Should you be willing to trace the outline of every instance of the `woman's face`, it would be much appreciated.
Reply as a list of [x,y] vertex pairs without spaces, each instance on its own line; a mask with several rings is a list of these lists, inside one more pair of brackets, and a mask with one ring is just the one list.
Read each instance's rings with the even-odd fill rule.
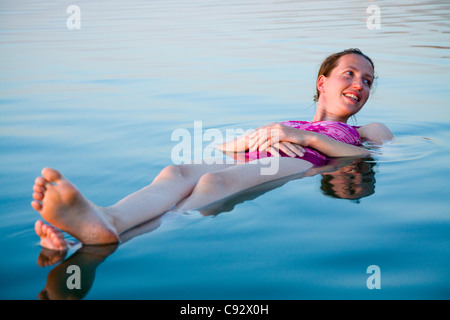
[[318,78],[317,87],[320,92],[319,103],[326,113],[333,116],[338,117],[348,118],[357,113],[364,105],[368,99],[370,94],[370,89],[374,78],[372,66],[368,60],[362,56],[355,54],[348,54],[339,58],[337,66],[333,69],[328,77],[322,75]]

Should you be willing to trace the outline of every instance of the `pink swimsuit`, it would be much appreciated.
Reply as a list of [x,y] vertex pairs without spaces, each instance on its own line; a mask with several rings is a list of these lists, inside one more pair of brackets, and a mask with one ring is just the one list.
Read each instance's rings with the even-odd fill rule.
[[[351,126],[342,122],[332,121],[319,121],[315,122],[299,121],[285,121],[280,123],[293,128],[320,133],[338,141],[357,146],[360,145],[361,141],[359,133],[356,126]],[[320,166],[325,165],[327,161],[327,157],[323,154],[312,148],[305,148],[305,153],[303,157],[295,157],[297,158],[305,160],[316,166]],[[248,160],[250,161],[264,157],[257,152],[259,151],[247,152]],[[284,157],[290,157],[282,152],[279,154]],[[266,153],[267,155],[270,156],[270,153]]]

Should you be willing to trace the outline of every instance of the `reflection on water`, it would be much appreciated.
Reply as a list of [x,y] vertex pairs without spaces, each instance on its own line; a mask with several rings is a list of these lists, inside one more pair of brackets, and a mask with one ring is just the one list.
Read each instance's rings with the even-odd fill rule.
[[[39,300],[76,300],[83,299],[90,291],[94,283],[97,267],[110,255],[116,250],[117,245],[104,245],[100,246],[83,246],[66,260],[63,260],[66,252],[55,252],[51,250],[42,249],[38,259],[38,264],[42,266],[47,265],[59,264],[51,269],[48,275],[45,287],[38,295]],[[70,266],[76,266],[80,269],[75,272],[68,272]],[[79,283],[76,283],[77,280],[74,276],[79,276]],[[70,286],[73,282],[76,288]]]
[[[396,137],[396,139],[383,145],[382,149],[372,148],[377,162],[379,163],[394,162],[410,161],[429,158],[438,151],[438,144],[429,138],[409,135],[407,136],[402,136]],[[367,144],[366,146],[370,148]]]
[[357,202],[362,198],[372,195],[375,191],[375,183],[376,183],[374,167],[377,164],[371,159],[360,159],[354,161],[350,164],[343,167],[334,172],[326,173],[322,175],[321,184],[321,190],[325,195],[336,198],[353,200]]

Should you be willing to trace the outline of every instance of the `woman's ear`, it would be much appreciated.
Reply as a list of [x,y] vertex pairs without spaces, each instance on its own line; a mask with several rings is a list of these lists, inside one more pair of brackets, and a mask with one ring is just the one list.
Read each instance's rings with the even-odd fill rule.
[[324,87],[324,83],[326,79],[327,78],[323,75],[320,75],[317,80],[316,86],[318,91],[321,93],[323,93],[325,91]]

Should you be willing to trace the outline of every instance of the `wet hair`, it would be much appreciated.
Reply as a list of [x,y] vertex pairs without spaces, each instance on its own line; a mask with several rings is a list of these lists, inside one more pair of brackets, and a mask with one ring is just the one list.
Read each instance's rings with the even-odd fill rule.
[[[363,57],[369,61],[374,71],[375,71],[374,63],[368,56],[363,53],[357,48],[351,48],[340,52],[335,53],[329,56],[325,59],[320,67],[316,80],[316,84],[318,78],[322,75],[328,77],[333,69],[337,66],[339,59],[343,56],[350,54],[355,54],[359,55]],[[314,97],[314,102],[318,101],[320,93],[316,86],[316,93]]]

